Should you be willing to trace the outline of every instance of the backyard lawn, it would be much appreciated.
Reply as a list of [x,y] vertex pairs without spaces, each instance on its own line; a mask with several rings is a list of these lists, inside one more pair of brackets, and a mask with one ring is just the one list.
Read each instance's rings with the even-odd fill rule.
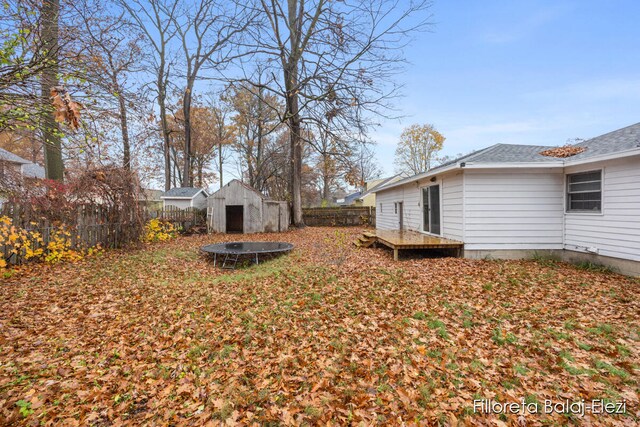
[[[592,268],[579,268],[548,260],[526,261],[478,261],[448,258],[393,260],[391,250],[354,248],[350,242],[361,229],[308,228],[282,234],[184,237],[132,251],[112,251],[71,265],[34,266],[0,280],[0,424],[117,426],[122,425],[414,425],[583,425],[637,425],[640,419],[640,281]],[[289,241],[297,246],[291,254],[259,265],[230,272],[217,269],[197,252],[201,245],[234,238]],[[544,413],[545,399],[555,403],[584,401],[625,402],[626,415]],[[539,406],[539,414],[474,414],[474,398]]]

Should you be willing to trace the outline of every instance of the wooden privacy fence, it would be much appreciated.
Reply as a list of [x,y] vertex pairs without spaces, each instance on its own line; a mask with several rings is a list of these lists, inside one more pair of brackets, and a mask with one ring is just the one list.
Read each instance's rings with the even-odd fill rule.
[[165,221],[180,225],[185,230],[195,226],[202,226],[206,225],[207,215],[206,209],[199,209],[191,207],[184,209],[169,205],[160,210],[146,210],[146,216],[148,219],[152,219],[156,218]]
[[[32,217],[29,212],[23,212],[19,206],[5,203],[0,210],[0,216],[7,217],[11,220],[8,235],[16,235],[19,229],[27,233],[20,239],[28,239],[31,250],[47,249],[52,241],[58,242],[62,240],[71,249],[78,250],[85,249],[99,245],[103,248],[116,248],[121,247],[130,242],[139,239],[142,229],[140,220],[132,217],[128,222],[113,223],[107,222],[107,210],[98,206],[79,206],[76,210],[74,217],[66,220],[64,224],[60,221],[53,221],[40,217]],[[17,247],[10,241],[0,240],[0,253],[9,264],[21,264],[24,256],[22,249],[12,254]],[[15,227],[16,231],[11,233],[10,226]]]
[[357,207],[336,207],[314,208],[303,208],[303,219],[305,224],[311,226],[375,226],[376,212],[375,207],[363,206]]

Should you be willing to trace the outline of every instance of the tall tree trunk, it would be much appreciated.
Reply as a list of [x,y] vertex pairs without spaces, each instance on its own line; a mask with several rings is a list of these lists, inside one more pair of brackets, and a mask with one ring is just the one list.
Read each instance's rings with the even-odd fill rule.
[[[42,34],[43,48],[52,64],[43,71],[41,79],[41,94],[43,105],[51,107],[51,89],[59,84],[58,75],[59,68],[58,61],[59,42],[58,36],[60,5],[59,0],[43,0],[41,6]],[[55,120],[53,110],[45,111],[41,123],[41,130],[44,142],[45,168],[47,178],[62,182],[64,178],[64,169],[62,153],[61,137],[58,124]]]
[[190,118],[192,94],[194,79],[188,80],[184,95],[183,102],[184,128],[184,164],[182,178],[182,186],[189,186],[192,182],[191,159],[191,122]]
[[323,182],[322,197],[324,201],[328,202],[330,190],[329,187],[329,161],[328,156],[325,152],[323,155]]
[[161,127],[163,142],[164,167],[165,177],[165,191],[168,191],[172,186],[171,153],[169,132],[165,100],[166,102],[165,65],[164,53],[161,53],[160,65],[158,66],[157,79],[158,98],[157,100],[160,113]]
[[224,184],[223,183],[223,165],[222,142],[219,142],[218,147],[218,153],[219,171],[220,177],[219,175],[220,187],[221,189]]
[[119,90],[118,102],[119,100],[120,118],[121,129],[123,144],[123,168],[127,170],[131,170],[130,144],[128,132],[127,114],[126,105],[126,101]]
[[301,123],[299,112],[298,96],[296,92],[297,80],[297,70],[295,65],[289,65],[285,70],[285,78],[287,95],[286,99],[287,119],[290,132],[290,165],[291,169],[290,174],[291,178],[292,220],[293,225],[297,227],[303,227],[301,192],[302,158],[302,146]]

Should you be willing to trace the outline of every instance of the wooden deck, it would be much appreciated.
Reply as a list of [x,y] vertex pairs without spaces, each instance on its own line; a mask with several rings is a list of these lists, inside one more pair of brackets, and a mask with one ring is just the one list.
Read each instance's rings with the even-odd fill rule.
[[377,242],[394,250],[394,260],[398,260],[398,251],[402,249],[450,249],[457,250],[458,256],[465,245],[463,242],[425,234],[414,231],[404,230],[377,230],[374,232]]

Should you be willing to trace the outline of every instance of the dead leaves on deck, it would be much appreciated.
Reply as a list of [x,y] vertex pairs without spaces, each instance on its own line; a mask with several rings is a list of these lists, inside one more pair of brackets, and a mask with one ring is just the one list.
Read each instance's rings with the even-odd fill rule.
[[[549,261],[531,262],[476,261],[456,259],[418,259],[394,262],[389,250],[351,248],[350,242],[360,230],[310,228],[283,234],[243,236],[194,236],[132,252],[115,252],[74,265],[35,268],[5,280],[0,288],[0,418],[5,424],[118,426],[123,425],[438,425],[529,425],[581,423],[596,425],[633,425],[638,419],[639,312],[638,283],[620,276],[585,270]],[[562,415],[473,415],[473,400],[483,398],[505,402],[594,399],[627,400],[627,416],[592,415],[584,419]],[[261,240],[278,239],[297,245],[292,255],[236,272],[222,272],[196,252],[203,244],[240,237]]]

